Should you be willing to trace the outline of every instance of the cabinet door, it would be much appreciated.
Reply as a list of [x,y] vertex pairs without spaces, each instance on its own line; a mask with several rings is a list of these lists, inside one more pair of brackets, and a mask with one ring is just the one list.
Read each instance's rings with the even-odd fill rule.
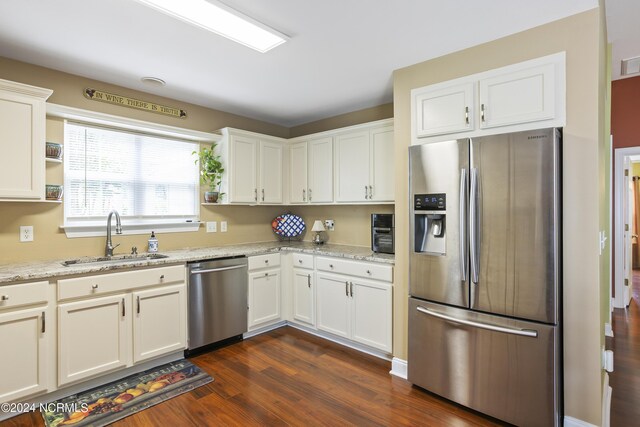
[[259,272],[249,273],[249,296],[248,325],[250,330],[271,323],[281,320],[281,295],[280,270],[271,270]]
[[337,136],[335,141],[336,155],[335,155],[337,178],[336,187],[336,201],[341,202],[361,202],[368,201],[369,185],[370,154],[369,131],[362,131]]
[[353,289],[352,302],[352,340],[388,352],[392,352],[392,287],[389,283],[366,281],[359,279],[355,279],[351,281]]
[[317,290],[317,328],[342,337],[350,338],[350,302],[348,281],[347,277],[335,275],[327,275],[318,273],[316,276]]
[[555,64],[548,64],[513,72],[490,78],[480,80],[480,128],[489,128],[551,119],[555,118]]
[[0,197],[30,200],[43,200],[45,185],[45,111],[44,102],[16,94],[0,92],[0,153]]
[[186,345],[186,284],[181,284],[142,291],[133,293],[134,312],[133,319],[133,362],[137,363],[157,356],[184,349]]
[[394,160],[395,155],[394,150],[394,130],[393,126],[387,126],[382,128],[371,130],[371,157],[370,200],[379,201],[394,201],[395,197]]
[[473,110],[474,103],[475,83],[470,82],[443,86],[436,85],[412,91],[413,126],[417,137],[423,137],[451,133],[469,131],[474,129]]
[[130,296],[122,294],[111,296],[58,305],[58,385],[63,385],[127,366],[129,364],[131,323],[130,318]]
[[329,137],[310,141],[308,146],[309,154],[308,160],[309,164],[308,182],[308,198],[311,203],[329,203],[333,202],[333,179],[334,175],[333,166],[333,138]]
[[258,195],[260,203],[283,203],[283,147],[281,143],[260,141],[260,193]]
[[6,402],[32,395],[46,390],[47,367],[46,360],[46,337],[52,333],[46,328],[45,317],[45,308],[37,308],[0,314],[0,341],[3,345],[0,351],[0,379],[0,402]]
[[230,179],[229,202],[234,203],[256,203],[258,199],[257,170],[258,140],[241,136],[231,136],[231,164],[229,168],[231,175]]
[[313,284],[313,271],[299,268],[293,268],[293,318],[297,321],[303,322],[313,326],[315,326],[315,304],[314,292],[315,288]]
[[306,203],[308,199],[307,190],[307,142],[300,142],[290,146],[289,167],[290,174],[289,177],[289,199],[292,204]]

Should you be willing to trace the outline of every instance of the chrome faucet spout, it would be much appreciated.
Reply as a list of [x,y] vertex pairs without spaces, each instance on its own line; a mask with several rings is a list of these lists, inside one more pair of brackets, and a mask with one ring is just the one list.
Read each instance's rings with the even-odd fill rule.
[[112,210],[108,215],[107,220],[107,238],[105,248],[105,256],[109,257],[113,255],[113,251],[119,244],[113,246],[112,242],[111,227],[111,221],[113,216],[115,215],[116,221],[116,234],[122,234],[122,229],[120,215],[116,210]]

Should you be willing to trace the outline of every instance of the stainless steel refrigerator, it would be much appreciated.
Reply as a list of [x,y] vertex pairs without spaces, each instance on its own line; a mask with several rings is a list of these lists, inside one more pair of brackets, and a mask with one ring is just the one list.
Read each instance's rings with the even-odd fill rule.
[[410,254],[408,340],[408,379],[414,384],[453,401],[504,421],[521,426],[559,426],[562,420],[561,309],[561,129],[545,129],[517,133],[423,144],[410,147]]

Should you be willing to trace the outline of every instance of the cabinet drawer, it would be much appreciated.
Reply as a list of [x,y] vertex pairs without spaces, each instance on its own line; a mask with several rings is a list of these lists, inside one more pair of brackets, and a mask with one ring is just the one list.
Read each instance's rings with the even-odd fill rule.
[[273,254],[268,254],[262,255],[252,256],[248,258],[248,269],[249,271],[263,268],[267,268],[280,266],[280,253],[275,253]]
[[181,265],[149,269],[129,271],[82,277],[58,280],[58,301],[74,298],[91,296],[123,291],[139,288],[185,281],[185,267]]
[[391,282],[393,281],[393,267],[389,265],[385,265],[365,262],[354,261],[332,258],[317,257],[316,262],[316,268],[321,271],[331,272],[384,281]]
[[313,255],[308,254],[292,253],[293,266],[294,268],[298,267],[300,268],[313,269],[314,264],[313,261]]
[[42,304],[47,303],[47,288],[49,283],[45,281],[37,282],[3,286],[0,286],[0,310],[26,305]]

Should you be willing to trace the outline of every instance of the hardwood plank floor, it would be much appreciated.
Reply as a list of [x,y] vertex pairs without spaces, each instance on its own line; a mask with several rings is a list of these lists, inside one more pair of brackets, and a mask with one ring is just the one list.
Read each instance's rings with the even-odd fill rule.
[[[121,420],[112,425],[122,427],[158,425],[183,426],[334,426],[354,425],[361,426],[496,426],[500,423],[414,387],[406,381],[389,374],[390,363],[289,327],[284,327],[190,359],[214,377],[215,381],[204,386]],[[5,422],[7,426],[43,426],[40,414],[25,414]]]
[[614,351],[614,372],[610,374],[610,385],[613,391],[611,406],[611,427],[618,427],[638,425],[640,417],[640,271],[634,269],[632,283],[632,299],[628,308],[624,309],[614,309],[612,316],[612,325],[614,333],[614,338],[606,338],[607,348]]

